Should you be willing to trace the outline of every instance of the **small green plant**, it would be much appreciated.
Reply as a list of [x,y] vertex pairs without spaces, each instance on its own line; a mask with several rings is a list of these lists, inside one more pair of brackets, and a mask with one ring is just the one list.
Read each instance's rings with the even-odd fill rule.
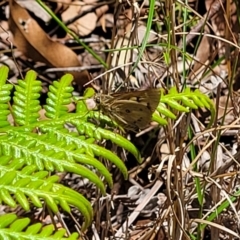
[[[96,111],[88,111],[84,101],[78,101],[75,113],[69,113],[66,105],[73,102],[71,83],[73,79],[70,74],[64,75],[59,81],[55,81],[49,88],[48,97],[45,106],[41,106],[39,100],[41,88],[41,82],[36,79],[36,74],[33,70],[28,72],[24,80],[20,80],[13,90],[13,85],[6,83],[9,68],[2,66],[0,70],[0,186],[0,198],[1,204],[11,207],[21,206],[25,211],[29,211],[31,207],[42,208],[44,203],[55,215],[62,211],[70,213],[72,207],[78,208],[84,218],[81,230],[86,230],[93,220],[93,210],[89,201],[81,194],[59,183],[59,176],[55,173],[73,173],[88,179],[104,194],[106,186],[112,187],[113,183],[111,174],[107,168],[99,159],[105,159],[113,163],[121,172],[126,180],[128,176],[126,167],[118,155],[99,145],[99,140],[108,140],[132,153],[139,163],[142,157],[135,146],[123,136],[109,129],[102,128],[101,121],[112,127],[112,120]],[[208,97],[198,91],[192,91],[188,88],[179,94],[174,87],[167,94],[161,93],[161,99],[158,107],[152,118],[161,125],[167,125],[167,118],[175,119],[176,115],[172,111],[188,112],[192,109],[203,107],[210,109],[214,116],[214,108]],[[3,224],[0,220],[0,238],[5,239],[10,238],[15,230],[20,239],[20,233],[30,222],[25,219],[17,219],[16,215],[10,214],[4,219],[11,219]],[[33,239],[41,234],[40,230],[42,226],[33,225],[26,229],[37,228],[32,232],[27,230],[21,234],[28,232],[28,237],[23,239]],[[45,119],[40,119],[39,111],[45,110]],[[95,124],[90,119],[97,118],[100,125]],[[78,131],[70,131],[65,125],[73,127]],[[17,229],[12,227],[18,224],[23,226]],[[9,121],[9,114],[13,117],[13,121]],[[11,91],[13,91],[14,96],[11,100]],[[76,239],[74,235],[67,239]],[[63,232],[59,230],[59,237]],[[51,229],[49,235],[53,234]]]

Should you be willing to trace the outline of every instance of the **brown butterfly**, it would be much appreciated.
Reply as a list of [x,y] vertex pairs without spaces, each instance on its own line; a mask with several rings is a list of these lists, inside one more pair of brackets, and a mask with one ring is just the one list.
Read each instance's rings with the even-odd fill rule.
[[101,111],[106,115],[116,122],[125,129],[135,131],[145,128],[149,123],[151,119],[153,113],[156,109],[159,103],[160,99],[160,89],[146,89],[148,90],[130,92],[124,93],[116,93],[109,95],[100,94],[96,94],[95,99],[96,103]]

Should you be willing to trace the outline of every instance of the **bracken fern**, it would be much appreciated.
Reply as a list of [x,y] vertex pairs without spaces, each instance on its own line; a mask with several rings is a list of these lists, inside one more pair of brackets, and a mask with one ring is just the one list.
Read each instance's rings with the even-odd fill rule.
[[[72,95],[73,88],[71,84],[73,79],[71,75],[67,74],[57,81],[50,85],[46,105],[42,108],[39,101],[41,86],[41,82],[36,79],[35,71],[29,71],[24,80],[19,80],[14,90],[12,85],[6,83],[8,68],[4,66],[0,69],[0,202],[11,207],[21,206],[24,210],[29,211],[32,205],[41,209],[44,203],[56,214],[63,210],[69,214],[72,206],[77,208],[84,217],[83,230],[89,226],[93,218],[93,212],[90,202],[83,196],[77,192],[58,183],[59,179],[55,172],[74,173],[94,183],[101,193],[105,194],[105,183],[111,188],[113,184],[111,174],[99,159],[105,159],[113,163],[122,173],[125,179],[127,178],[127,170],[122,160],[114,153],[96,144],[102,140],[108,140],[125,149],[136,157],[137,161],[141,163],[141,157],[136,147],[124,137],[109,129],[103,128],[101,124],[113,126],[113,121],[97,111],[88,111],[84,100],[78,101],[75,113],[69,113],[67,105],[74,102]],[[152,119],[162,125],[167,125],[167,118],[175,119],[176,115],[172,111],[186,112],[201,107],[210,109],[213,117],[215,113],[212,104],[208,97],[198,91],[187,89],[180,94],[173,87],[168,94],[161,93],[161,101]],[[14,221],[23,226],[20,231],[30,223],[22,219],[16,220],[16,215],[7,215]],[[0,219],[0,238],[8,234],[8,224],[2,225]],[[39,111],[45,109],[45,118],[41,120]],[[32,240],[36,234],[41,234],[40,230],[42,226],[38,225],[38,230],[34,231]],[[14,91],[13,104],[11,105],[11,92]],[[100,125],[93,124],[96,117]],[[69,126],[76,130],[70,132]],[[59,236],[63,236],[61,230],[59,230]],[[14,119],[9,121],[9,115]],[[67,239],[76,239],[72,236]],[[91,97],[87,95],[83,98]],[[49,231],[50,236],[53,231]]]

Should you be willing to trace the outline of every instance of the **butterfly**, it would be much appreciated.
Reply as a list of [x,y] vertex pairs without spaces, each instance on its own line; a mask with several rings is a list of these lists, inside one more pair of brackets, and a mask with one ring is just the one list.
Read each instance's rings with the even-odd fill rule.
[[116,93],[108,95],[100,94],[95,94],[95,101],[98,107],[102,112],[113,120],[125,129],[128,130],[137,131],[144,128],[148,125],[151,120],[152,116],[158,105],[160,100],[160,89],[146,89],[148,90],[130,92],[122,93]]

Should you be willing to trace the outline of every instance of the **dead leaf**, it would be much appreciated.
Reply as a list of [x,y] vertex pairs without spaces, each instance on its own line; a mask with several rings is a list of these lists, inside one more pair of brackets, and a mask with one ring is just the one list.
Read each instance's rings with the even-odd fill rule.
[[106,19],[104,14],[99,20],[99,22],[101,26],[103,31],[106,33]]
[[78,2],[74,1],[73,1],[72,5],[69,6],[67,10],[63,12],[61,16],[63,21],[66,22],[74,16],[75,16],[81,12],[82,6],[80,5],[76,5],[74,4]]
[[[77,16],[78,15],[82,12],[89,10],[89,13],[86,14],[75,21],[71,24],[68,25],[69,29],[70,29],[80,36],[84,36],[88,35],[95,29],[97,21],[97,14],[96,16],[95,12],[91,12],[92,5],[82,6],[77,6],[73,4],[74,5],[69,6],[69,7],[62,15],[62,20],[65,22],[71,19],[72,19],[73,16]],[[76,1],[72,2],[75,3]]]
[[99,21],[101,25],[104,32],[106,32],[106,24],[105,13],[108,11],[109,7],[108,5],[103,5],[105,6],[100,7],[97,9],[96,10],[96,14],[99,19]]
[[98,2],[98,0],[83,0],[83,2],[87,5],[89,5],[94,4]]
[[[106,30],[107,26],[108,28],[112,28],[114,24],[113,14],[107,13],[108,14],[104,14],[99,20],[97,24],[97,26],[100,26],[104,29],[102,30]],[[104,24],[103,22],[104,20]]]
[[[35,20],[31,18],[27,11],[18,4],[13,0],[10,0],[10,8],[9,27],[14,36],[15,44],[20,51],[25,55],[35,61],[43,62],[50,66],[59,67],[74,67],[81,66],[76,54],[69,48],[58,42],[53,41],[47,34],[43,31]],[[86,70],[81,72],[70,72],[74,77],[75,81],[82,86],[89,80],[89,75]]]
[[62,12],[66,10],[69,6],[71,4],[72,0],[61,0],[61,2],[57,1],[57,8],[55,9],[55,13]]
[[0,21],[0,26],[1,24],[0,31],[0,37],[2,44],[1,42],[1,48],[3,48],[2,43],[9,44],[8,40],[10,41],[12,40],[10,35],[8,31],[9,30],[9,26],[7,21]]
[[97,17],[99,18],[105,14],[109,9],[109,6],[108,5],[104,5],[100,7],[95,10]]
[[35,0],[27,0],[29,1],[18,0],[17,3],[22,7],[25,9],[26,9],[34,13],[37,17],[41,19],[45,22],[49,22],[51,19],[51,18],[50,14],[45,11]]
[[96,27],[97,17],[95,13],[92,12],[85,15],[73,23],[74,24],[69,25],[69,28],[79,35],[81,36],[85,36],[90,34]]

